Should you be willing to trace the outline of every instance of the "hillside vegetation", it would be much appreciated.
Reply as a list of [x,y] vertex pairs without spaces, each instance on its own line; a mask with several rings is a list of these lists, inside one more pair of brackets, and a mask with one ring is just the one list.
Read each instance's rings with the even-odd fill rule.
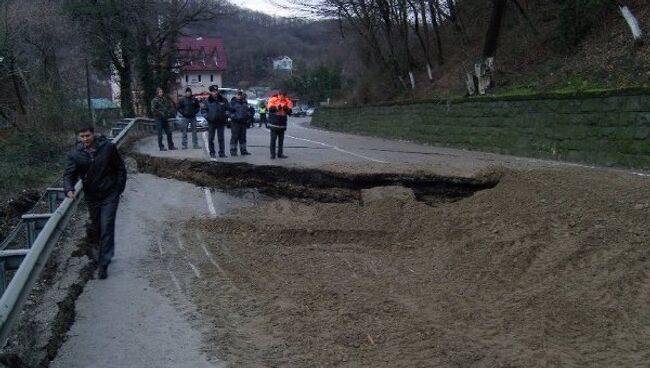
[[[496,92],[517,93],[554,90],[567,91],[601,88],[615,88],[635,86],[647,87],[650,80],[650,46],[647,42],[639,47],[635,45],[630,31],[619,11],[614,7],[596,15],[586,14],[594,18],[588,24],[581,27],[581,38],[576,37],[576,25],[566,25],[561,15],[564,9],[556,2],[530,0],[526,2],[526,11],[537,34],[515,9],[507,9],[496,55]],[[463,47],[450,48],[447,62],[437,70],[436,79],[432,86],[423,90],[440,94],[464,93],[462,75],[469,70],[480,54],[488,18],[484,15],[489,13],[489,4],[471,6],[469,0],[466,6],[459,6],[459,13],[464,22],[470,42]],[[642,0],[634,0],[628,2],[644,31],[650,27],[650,4]],[[456,38],[447,31],[447,43],[451,44]]]
[[[616,3],[608,0],[587,0],[579,2],[568,0],[519,0],[515,1],[495,0],[489,1],[473,0],[455,1],[449,0],[396,2],[347,0],[343,1],[320,0],[296,6],[339,21],[323,27],[327,22],[317,22],[324,37],[313,37],[309,45],[317,45],[342,67],[342,102],[365,104],[383,100],[459,96],[465,95],[467,73],[473,72],[475,65],[493,56],[495,69],[492,78],[491,94],[526,94],[543,91],[568,92],[595,89],[606,89],[636,86],[647,86],[650,81],[650,48],[648,42],[637,44]],[[650,5],[644,0],[631,0],[624,2],[637,18],[643,31],[650,29]],[[497,4],[502,4],[499,21],[493,22]],[[299,35],[303,31],[298,28],[289,31],[290,35]],[[286,52],[289,56],[299,53],[295,48]],[[431,80],[428,76],[427,66],[431,67]],[[386,9],[385,4],[394,4]]]

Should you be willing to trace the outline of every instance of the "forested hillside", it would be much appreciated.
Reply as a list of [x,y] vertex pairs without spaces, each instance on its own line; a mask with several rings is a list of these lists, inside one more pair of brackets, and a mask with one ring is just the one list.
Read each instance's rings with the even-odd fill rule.
[[645,33],[636,41],[618,6],[625,6],[635,17],[643,31],[650,29],[650,5],[644,0],[617,1],[603,0],[490,0],[420,0],[396,1],[321,0],[302,2],[300,6],[322,16],[340,19],[347,39],[353,39],[355,52],[344,59],[344,74],[350,87],[346,94],[348,100],[364,103],[381,99],[460,95],[467,93],[467,73],[473,74],[475,64],[483,65],[491,78],[487,93],[529,93],[533,91],[590,89],[646,85],[650,80],[650,50]]
[[339,31],[338,22],[331,20],[310,21],[306,20],[274,17],[258,12],[234,8],[228,8],[221,17],[212,21],[197,23],[188,28],[185,32],[191,35],[220,36],[224,41],[229,61],[229,69],[224,76],[224,83],[228,86],[275,85],[286,76],[273,74],[272,59],[286,55],[293,59],[295,68],[298,73],[308,67],[320,65],[335,65],[344,61],[345,53],[344,41]]

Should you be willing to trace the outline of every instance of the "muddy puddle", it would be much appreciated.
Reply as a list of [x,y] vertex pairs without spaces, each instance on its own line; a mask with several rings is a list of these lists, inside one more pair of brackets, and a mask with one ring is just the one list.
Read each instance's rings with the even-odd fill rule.
[[242,208],[256,206],[263,204],[272,200],[273,198],[267,195],[261,193],[256,188],[226,189],[212,187],[203,189],[206,191],[206,199],[213,207],[215,212],[215,216],[225,216],[232,213],[236,210]]

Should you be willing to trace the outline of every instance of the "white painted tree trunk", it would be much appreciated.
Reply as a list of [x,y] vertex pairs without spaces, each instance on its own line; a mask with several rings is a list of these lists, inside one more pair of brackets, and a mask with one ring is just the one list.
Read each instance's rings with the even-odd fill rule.
[[415,81],[413,72],[409,71],[409,76],[411,85],[411,89],[414,90],[415,88]]
[[639,25],[638,21],[627,6],[618,6],[629,27],[632,33],[634,39],[636,43],[642,43],[642,31]]
[[433,81],[432,69],[430,64],[427,63],[427,69],[428,77],[429,81]]
[[468,94],[471,96],[477,94],[484,95],[492,83],[492,77],[495,69],[494,66],[494,57],[490,57],[474,64],[474,73],[467,73],[466,78],[466,83]]
[[476,85],[474,81],[474,75],[471,73],[466,73],[466,85],[469,97],[470,96],[474,96],[476,93]]

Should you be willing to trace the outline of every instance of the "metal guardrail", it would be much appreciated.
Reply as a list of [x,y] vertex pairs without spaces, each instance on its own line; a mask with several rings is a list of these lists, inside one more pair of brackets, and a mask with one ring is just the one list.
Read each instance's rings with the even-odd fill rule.
[[[0,250],[0,290],[4,290],[0,302],[0,347],[4,346],[28,296],[46,264],[55,246],[83,196],[82,184],[80,180],[74,187],[78,198],[73,201],[65,197],[62,188],[49,188],[47,194],[50,213],[25,215],[23,219],[27,232],[28,243],[26,249]],[[122,119],[118,124],[118,128],[112,132],[112,140],[118,147],[122,145],[129,134],[136,132],[149,133],[154,129],[155,125],[152,119],[142,118]],[[5,271],[16,271],[8,285],[6,285]],[[60,205],[56,206],[60,200]]]

